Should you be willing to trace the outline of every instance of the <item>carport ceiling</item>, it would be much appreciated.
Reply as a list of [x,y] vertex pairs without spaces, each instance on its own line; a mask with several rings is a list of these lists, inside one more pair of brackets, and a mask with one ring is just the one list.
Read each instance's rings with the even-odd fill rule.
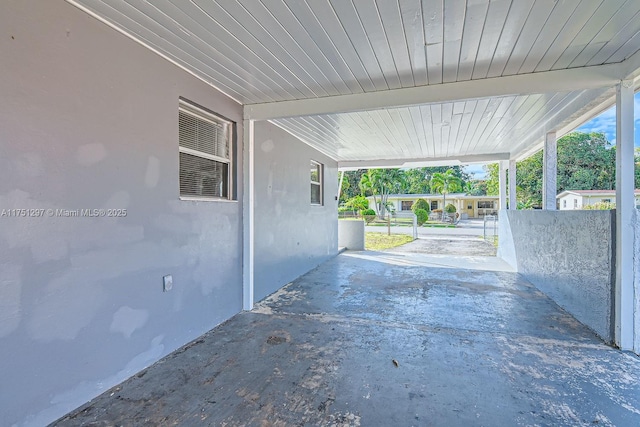
[[246,115],[259,120],[269,120],[348,167],[473,162],[522,157],[538,149],[545,133],[554,130],[562,134],[612,103],[613,87],[623,79],[636,78],[640,67],[640,0],[183,0],[68,0],[232,97],[245,106]]

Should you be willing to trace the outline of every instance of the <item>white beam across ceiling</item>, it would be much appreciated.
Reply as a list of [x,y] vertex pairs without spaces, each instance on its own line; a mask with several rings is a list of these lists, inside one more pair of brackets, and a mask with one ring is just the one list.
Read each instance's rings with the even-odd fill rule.
[[620,63],[507,76],[416,87],[395,89],[363,93],[254,104],[246,104],[244,108],[245,116],[255,120],[267,120],[283,118],[341,113],[455,101],[461,100],[514,95],[523,95],[556,92],[565,92],[614,86],[621,81],[624,63]]
[[387,159],[373,160],[351,161],[342,161],[338,162],[338,166],[339,170],[351,170],[375,168],[412,168],[432,166],[447,166],[480,163],[490,163],[502,160],[508,160],[511,158],[509,153],[493,153],[489,154],[468,155],[455,157],[437,158],[433,157],[429,158],[403,159]]

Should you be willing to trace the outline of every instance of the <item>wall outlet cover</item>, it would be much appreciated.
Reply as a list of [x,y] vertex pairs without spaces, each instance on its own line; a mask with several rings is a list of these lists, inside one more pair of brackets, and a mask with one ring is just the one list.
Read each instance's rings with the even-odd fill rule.
[[172,275],[167,275],[163,276],[163,291],[166,292],[170,291],[172,289],[173,283]]

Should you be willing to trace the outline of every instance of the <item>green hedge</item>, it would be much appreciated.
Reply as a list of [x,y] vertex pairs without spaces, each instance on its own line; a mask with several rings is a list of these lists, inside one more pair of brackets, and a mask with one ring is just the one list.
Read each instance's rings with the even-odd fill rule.
[[414,212],[417,218],[417,222],[418,226],[422,226],[428,220],[429,214],[426,210],[422,209],[416,209],[415,212]]
[[415,215],[416,210],[421,209],[425,210],[428,214],[430,211],[430,206],[428,202],[424,199],[417,199],[411,207],[411,209],[414,213]]

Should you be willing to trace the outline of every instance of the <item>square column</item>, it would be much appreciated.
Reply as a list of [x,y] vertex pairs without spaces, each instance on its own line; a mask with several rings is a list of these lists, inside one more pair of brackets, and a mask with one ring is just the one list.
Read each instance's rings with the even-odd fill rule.
[[499,210],[507,209],[507,190],[506,175],[507,161],[499,161]]
[[254,137],[254,120],[244,118],[243,123],[243,223],[243,310],[252,310],[254,301],[254,225],[255,183],[255,160]]
[[543,154],[543,180],[542,203],[543,210],[556,210],[557,177],[557,149],[556,132],[550,132],[546,134],[545,138]]
[[623,350],[634,350],[634,310],[635,302],[634,269],[634,248],[635,228],[633,224],[633,218],[635,209],[634,184],[634,94],[632,81],[625,81],[617,85],[616,103],[616,250],[615,317],[615,342]]
[[512,159],[513,160],[509,160],[508,173],[508,184],[509,210],[517,210],[516,185],[516,160]]

